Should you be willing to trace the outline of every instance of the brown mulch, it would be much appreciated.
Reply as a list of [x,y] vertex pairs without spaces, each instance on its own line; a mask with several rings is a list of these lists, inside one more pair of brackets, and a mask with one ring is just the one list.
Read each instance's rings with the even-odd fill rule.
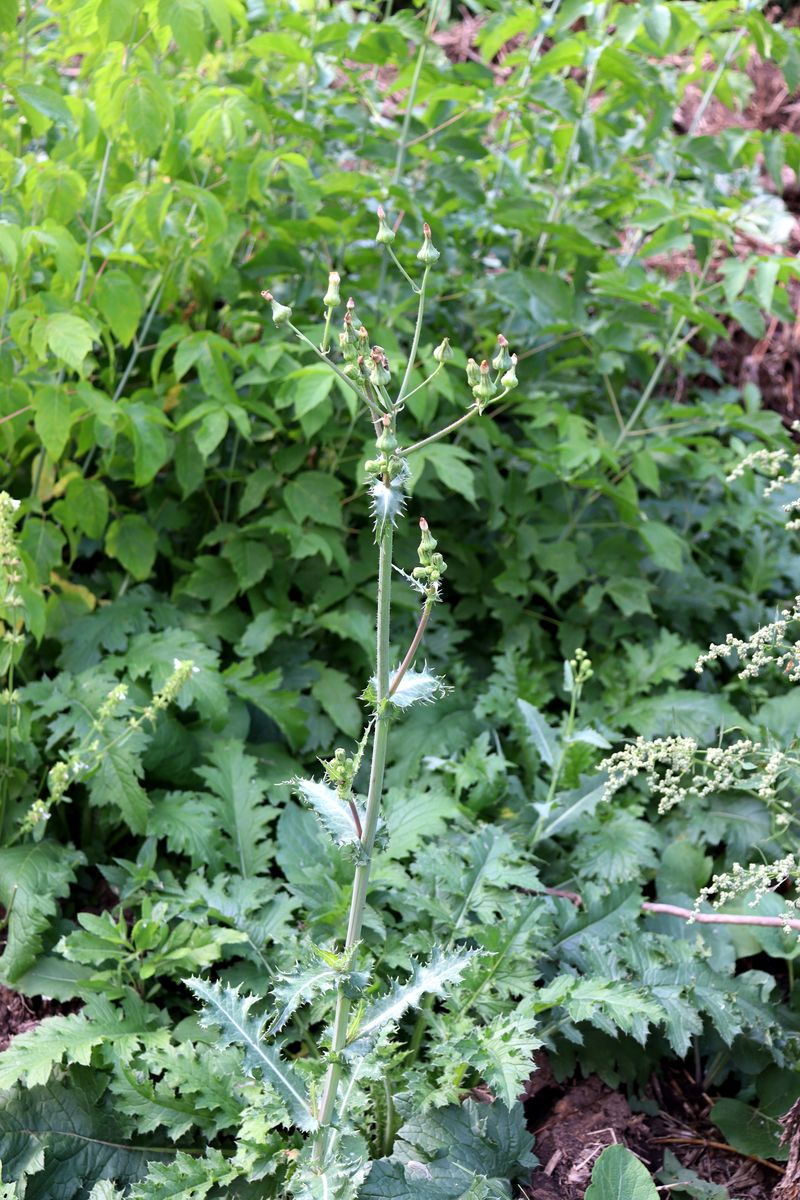
[[[596,1076],[557,1083],[545,1055],[538,1055],[536,1070],[526,1088],[526,1111],[530,1128],[536,1135],[535,1152],[541,1164],[521,1193],[528,1200],[583,1200],[594,1164],[602,1151],[612,1144],[622,1144],[638,1156],[652,1173],[663,1166],[665,1150],[670,1150],[684,1167],[693,1170],[702,1180],[724,1185],[737,1200],[770,1200],[782,1175],[735,1152],[708,1144],[721,1141],[720,1131],[708,1121],[709,1101],[688,1074],[671,1066],[661,1078],[653,1078],[644,1096],[652,1112],[634,1111],[624,1092],[612,1090]],[[796,1192],[775,1193],[795,1200]]]
[[78,1002],[63,1004],[40,997],[25,997],[5,987],[0,984],[0,1051],[4,1050],[15,1035],[35,1027],[45,1017],[73,1011],[79,1006]]

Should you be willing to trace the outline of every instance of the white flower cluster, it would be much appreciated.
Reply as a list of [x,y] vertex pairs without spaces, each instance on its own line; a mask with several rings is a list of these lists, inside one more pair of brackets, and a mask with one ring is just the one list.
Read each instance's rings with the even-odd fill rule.
[[[608,774],[603,797],[606,801],[639,774],[644,772],[649,791],[658,801],[659,812],[663,814],[688,798],[701,798],[743,787],[757,790],[758,797],[766,801],[775,800],[779,775],[788,761],[783,751],[764,748],[760,743],[741,739],[729,745],[701,749],[693,738],[679,736],[647,740],[641,737],[607,759],[602,765]],[[776,819],[784,826],[791,818],[782,811]],[[763,764],[759,772],[759,759]]]
[[[800,455],[792,455],[789,451],[782,449],[772,451],[762,448],[752,452],[742,459],[726,477],[726,482],[731,483],[742,477],[750,470],[758,470],[771,480],[764,489],[764,496],[769,497],[787,486],[800,486]],[[789,518],[785,527],[790,530],[800,529],[800,516],[794,518],[793,514],[800,513],[800,496],[782,506],[784,511]],[[794,421],[791,428],[796,432],[800,432],[800,422]]]
[[[755,863],[743,866],[736,861],[729,872],[714,875],[710,883],[700,891],[696,904],[698,908],[702,902],[707,901],[715,908],[719,908],[742,894],[752,893],[748,906],[755,909],[764,895],[773,891],[787,880],[797,875],[798,865],[794,855],[789,854],[782,858],[770,863]],[[787,899],[787,907],[796,909],[798,903]]]
[[800,597],[796,597],[791,608],[783,609],[775,620],[761,627],[746,640],[728,634],[724,643],[714,644],[696,661],[695,670],[699,675],[708,663],[735,653],[740,659],[739,679],[756,678],[767,665],[775,665],[794,682],[800,681],[800,638],[789,637],[790,626],[800,620]]

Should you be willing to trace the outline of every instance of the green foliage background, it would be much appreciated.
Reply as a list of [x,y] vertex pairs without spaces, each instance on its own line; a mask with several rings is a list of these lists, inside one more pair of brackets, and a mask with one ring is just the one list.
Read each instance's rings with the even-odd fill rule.
[[[402,1081],[410,1111],[450,1103],[480,1078],[513,1107],[535,1044],[546,1043],[560,1073],[579,1069],[639,1088],[662,1056],[695,1053],[707,1080],[776,1116],[775,1092],[794,1099],[795,943],[779,934],[712,932],[641,914],[642,896],[689,904],[714,870],[781,851],[768,806],[755,795],[712,797],[659,818],[643,792],[599,805],[603,750],[625,737],[686,733],[714,745],[722,728],[793,737],[798,704],[787,684],[697,679],[690,667],[709,641],[750,632],[777,603],[800,591],[799,568],[778,501],[725,477],[747,446],[788,447],[780,417],[762,408],[757,387],[726,385],[711,352],[733,325],[760,339],[770,318],[794,321],[783,172],[800,164],[795,136],[743,126],[703,133],[704,104],[747,107],[752,53],[775,63],[792,93],[800,81],[799,37],[750,3],[481,3],[471,54],[455,62],[441,38],[458,19],[443,1],[388,13],[373,5],[224,0],[60,0],[38,7],[0,0],[4,69],[0,156],[0,450],[6,490],[18,500],[25,640],[6,696],[0,898],[9,918],[0,976],[23,994],[92,998],[0,1064],[14,1123],[73,1105],[77,1130],[114,1115],[131,1147],[123,1161],[78,1160],[51,1140],[33,1149],[0,1135],[0,1154],[31,1196],[84,1196],[101,1178],[123,1187],[143,1174],[143,1137],[171,1138],[187,1155],[163,1154],[166,1183],[137,1184],[132,1196],[256,1195],[253,1182],[276,1158],[279,1100],[252,1081],[221,1091],[215,1035],[202,1031],[182,980],[214,964],[225,981],[264,995],[313,943],[331,943],[346,913],[352,867],[281,783],[361,727],[359,696],[372,670],[375,563],[361,468],[373,440],[337,380],[265,321],[264,287],[291,303],[312,338],[328,271],[337,268],[372,336],[396,363],[414,328],[413,296],[373,243],[378,203],[398,222],[397,255],[410,270],[425,218],[441,251],[415,383],[433,368],[432,349],[448,335],[457,354],[430,390],[409,399],[406,421],[423,438],[466,408],[465,359],[487,356],[501,330],[519,354],[519,388],[498,413],[415,455],[412,509],[427,517],[448,560],[447,599],[426,643],[429,660],[456,688],[436,711],[410,717],[394,741],[386,831],[367,932],[377,984],[408,972],[432,945],[466,940],[486,952],[443,1006],[424,1011],[413,1062],[386,1048],[384,1075]],[[120,723],[168,680],[176,657],[200,668],[155,728],[117,746],[55,808],[43,839],[18,836],[51,764],[85,742],[108,691],[128,682]],[[551,770],[567,705],[562,662],[584,646],[595,667],[553,791]],[[400,1120],[371,1079],[353,1114],[375,1157],[390,1151]],[[287,1035],[293,1055],[312,1056],[325,995]],[[401,598],[397,647],[414,631],[414,600]],[[543,886],[580,891],[585,906],[534,893]],[[692,96],[701,115],[678,132],[674,114]],[[413,562],[414,535],[402,533],[396,561]],[[217,1154],[243,1126],[236,1162]],[[196,1149],[211,1146],[194,1183]],[[414,1046],[413,1017],[399,1031]]]

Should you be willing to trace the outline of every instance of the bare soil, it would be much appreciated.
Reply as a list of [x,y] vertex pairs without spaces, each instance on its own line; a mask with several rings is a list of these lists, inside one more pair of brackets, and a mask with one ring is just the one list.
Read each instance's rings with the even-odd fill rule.
[[[527,1085],[526,1111],[530,1128],[536,1137],[535,1152],[541,1164],[520,1194],[528,1200],[583,1200],[597,1157],[611,1144],[625,1144],[653,1173],[663,1166],[665,1150],[671,1151],[683,1166],[695,1172],[702,1180],[724,1185],[735,1200],[768,1200],[784,1177],[784,1167],[763,1164],[723,1146],[720,1133],[707,1119],[711,1102],[685,1070],[671,1066],[661,1078],[653,1077],[640,1103],[603,1083],[597,1076],[557,1083],[544,1054],[538,1056],[538,1068]],[[794,1192],[784,1192],[782,1196],[794,1198]]]

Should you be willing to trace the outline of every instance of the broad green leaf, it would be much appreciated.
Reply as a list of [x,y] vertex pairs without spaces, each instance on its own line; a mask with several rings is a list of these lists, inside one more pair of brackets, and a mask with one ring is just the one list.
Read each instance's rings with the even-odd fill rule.
[[169,111],[163,87],[154,75],[145,72],[136,75],[126,87],[124,103],[125,122],[139,150],[146,155],[152,155],[158,148],[166,133]]
[[73,369],[79,371],[83,364],[84,360],[91,350],[95,336],[91,326],[84,319],[68,313],[57,313],[48,318],[46,325],[46,339],[49,349],[60,359]]
[[33,967],[43,948],[45,937],[58,911],[57,901],[66,897],[78,866],[85,862],[84,855],[70,847],[46,841],[0,849],[0,902],[8,915],[5,947],[0,958],[0,979],[12,985]]
[[745,1154],[785,1161],[789,1154],[789,1147],[780,1145],[782,1127],[778,1119],[766,1115],[750,1105],[736,1099],[724,1098],[716,1101],[708,1117],[722,1132],[726,1141],[736,1149]]
[[341,507],[342,485],[332,476],[320,471],[306,471],[299,474],[286,485],[283,494],[284,502],[295,520],[300,524],[309,519],[316,523],[338,527],[342,525],[342,511]]
[[3,1121],[0,1127],[0,1155],[7,1178],[25,1181],[25,1200],[79,1200],[98,1180],[109,1179],[125,1187],[146,1173],[151,1162],[173,1158],[174,1150],[149,1145],[137,1146],[136,1141],[127,1137],[110,1108],[100,1100],[91,1074],[81,1076],[73,1087],[58,1082],[27,1089],[13,1089],[2,1096]]
[[34,398],[34,427],[52,461],[57,461],[61,456],[68,441],[72,422],[72,413],[70,400],[65,387],[46,385],[37,389]]
[[111,269],[101,275],[95,287],[95,294],[99,310],[108,323],[114,335],[123,346],[130,345],[139,323],[143,310],[143,301],[139,289],[127,273],[121,270]]
[[593,1168],[591,1184],[587,1190],[585,1200],[658,1200],[658,1192],[646,1167],[632,1152],[622,1145],[614,1145],[606,1148],[600,1155]]
[[355,699],[355,692],[346,675],[332,668],[322,667],[318,678],[312,686],[312,693],[336,726],[351,737],[358,738],[363,724],[362,711]]
[[426,1195],[442,1200],[459,1200],[476,1195],[471,1185],[483,1183],[485,1187],[476,1194],[494,1200],[511,1196],[511,1181],[528,1175],[537,1162],[531,1153],[533,1138],[526,1130],[522,1105],[516,1105],[510,1110],[499,1100],[487,1106],[468,1099],[464,1104],[432,1109],[412,1117],[399,1130],[391,1157],[375,1161],[359,1193],[359,1200],[417,1200]]
[[125,569],[137,580],[143,580],[148,577],[155,561],[157,538],[156,532],[143,516],[129,513],[111,523],[106,536],[106,548],[108,553],[119,561]]

